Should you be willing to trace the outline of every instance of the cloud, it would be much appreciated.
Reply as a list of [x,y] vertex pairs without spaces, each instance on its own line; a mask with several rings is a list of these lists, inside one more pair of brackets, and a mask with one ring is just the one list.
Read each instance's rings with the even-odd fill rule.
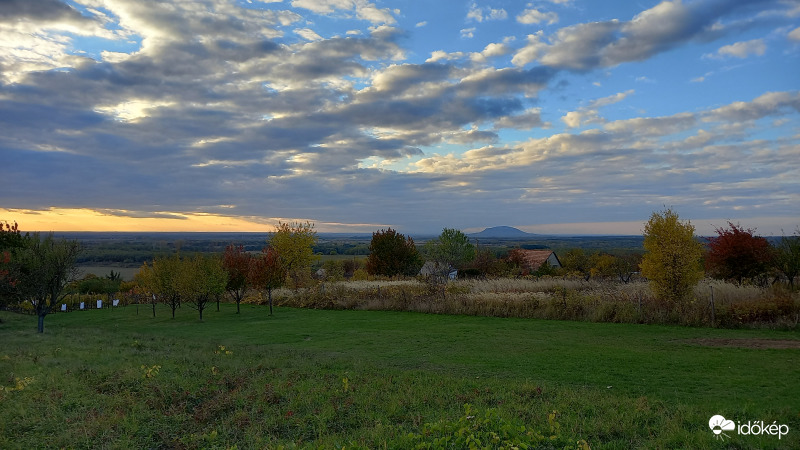
[[519,23],[526,24],[537,24],[542,22],[546,22],[550,25],[557,23],[559,19],[558,14],[551,12],[544,12],[534,9],[526,9],[519,14],[516,19]]
[[[262,5],[224,1],[184,2],[117,0],[96,11],[55,4],[53,11],[26,8],[26,2],[0,2],[0,31],[16,48],[0,48],[0,149],[3,155],[1,205],[45,211],[51,206],[107,212],[115,217],[186,217],[171,222],[229,223],[232,213],[254,223],[276,217],[309,218],[318,222],[404,225],[418,229],[441,229],[443,219],[456,226],[482,225],[488,209],[499,222],[534,223],[545,209],[548,222],[592,220],[613,210],[619,220],[639,220],[664,203],[730,217],[732,211],[766,211],[775,216],[796,214],[798,185],[795,166],[800,136],[790,133],[800,110],[797,91],[775,92],[707,109],[664,101],[660,111],[673,111],[653,117],[629,108],[616,108],[619,120],[607,121],[600,110],[634,95],[628,90],[564,107],[550,100],[561,95],[567,70],[587,71],[657,54],[688,42],[707,42],[730,35],[739,21],[763,19],[751,7],[719,2],[663,3],[652,11],[663,23],[645,16],[646,28],[619,21],[575,24],[552,33],[533,33],[523,43],[491,35],[476,48],[446,46],[420,63],[429,50],[411,46],[408,32],[387,23],[402,15],[380,3],[357,1],[285,2]],[[478,6],[483,22],[503,14]],[[663,78],[663,96],[673,96],[674,85]],[[76,54],[86,40],[98,53]],[[593,129],[563,128],[558,119],[577,127],[595,123]],[[623,43],[633,50],[629,55],[613,53]],[[637,91],[637,105],[649,92]],[[615,80],[603,78],[605,86],[614,86]],[[565,102],[577,96],[564,91]],[[339,33],[328,25],[341,22]],[[549,132],[550,120],[560,128]]]
[[769,116],[779,116],[795,112],[800,112],[800,92],[772,92],[766,93],[749,102],[735,102],[730,104],[710,111],[705,115],[704,120],[709,121],[732,121],[737,122],[757,120]]
[[599,108],[620,102],[636,91],[630,90],[609,96],[593,100],[586,106],[574,111],[570,111],[561,118],[568,128],[576,128],[588,123],[606,123],[605,119],[599,116]]
[[788,38],[791,40],[796,41],[800,41],[800,26],[799,28],[795,28],[795,29],[788,33]]
[[318,34],[314,31],[308,28],[303,28],[301,29],[295,29],[294,32],[301,37],[309,41],[316,41],[324,39]]
[[0,15],[4,18],[3,23],[12,19],[16,21],[23,20],[30,20],[42,23],[49,23],[56,22],[67,23],[80,26],[92,22],[92,20],[84,16],[74,8],[57,0],[40,0],[36,1],[26,0],[6,0],[0,4]]
[[757,39],[753,40],[739,42],[721,47],[717,53],[720,56],[730,56],[738,58],[745,58],[751,55],[763,56],[766,50],[766,45],[763,39]]
[[464,38],[470,39],[474,37],[474,34],[476,30],[475,26],[470,28],[466,28],[460,30],[461,37]]
[[488,21],[495,20],[503,20],[507,18],[507,11],[501,8],[497,9],[486,7],[481,8],[477,6],[477,2],[473,2],[469,5],[469,9],[467,13],[467,21],[483,22],[484,20]]
[[602,67],[611,67],[627,62],[645,60],[692,40],[705,41],[717,39],[737,29],[753,26],[753,22],[724,25],[720,25],[721,20],[751,6],[747,0],[712,0],[687,3],[677,1],[663,1],[655,6],[638,14],[629,21],[623,22],[615,19],[602,22],[582,23],[562,28],[549,37],[541,33],[529,36],[527,44],[514,55],[513,64],[524,65],[536,61],[542,64],[579,71],[584,71]]
[[291,5],[294,7],[306,9],[317,14],[328,15],[336,14],[339,11],[355,12],[355,16],[360,19],[365,20],[377,25],[382,24],[393,24],[396,22],[390,10],[377,8],[374,4],[364,0],[292,0]]

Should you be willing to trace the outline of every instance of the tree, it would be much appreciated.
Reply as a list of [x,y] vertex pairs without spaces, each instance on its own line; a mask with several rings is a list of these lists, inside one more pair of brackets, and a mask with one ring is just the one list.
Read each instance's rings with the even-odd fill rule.
[[242,245],[236,246],[231,244],[226,247],[223,255],[222,264],[227,273],[227,281],[225,289],[233,300],[236,302],[237,310],[236,314],[240,314],[240,304],[250,286],[249,274],[253,263],[253,258],[249,253],[245,252]]
[[642,257],[640,253],[626,253],[624,254],[615,256],[615,258],[612,268],[619,278],[619,280],[627,284],[631,279],[632,275],[639,271],[639,267]]
[[392,276],[399,275],[413,276],[419,272],[423,262],[418,250],[412,238],[396,232],[391,228],[373,233],[369,248],[370,252],[366,265],[367,272],[372,275]]
[[476,271],[478,275],[482,277],[491,276],[499,276],[506,268],[506,264],[496,256],[495,252],[488,248],[476,248],[476,254],[470,266],[470,267]]
[[112,295],[118,292],[121,281],[121,277],[119,273],[112,270],[110,274],[103,277],[99,277],[93,274],[86,274],[77,284],[77,291],[82,294],[99,294],[106,295],[107,300],[111,300]]
[[251,286],[261,289],[267,289],[270,312],[271,316],[273,312],[272,297],[272,290],[281,287],[284,283],[287,277],[286,271],[283,265],[280,257],[276,250],[270,247],[267,247],[263,249],[260,257],[254,259],[249,276]]
[[310,268],[314,258],[313,247],[317,241],[317,234],[314,230],[314,224],[307,221],[303,223],[298,222],[291,224],[279,222],[276,232],[272,233],[268,241],[268,246],[276,251],[282,266],[288,275],[292,278],[295,289],[299,288],[303,279],[310,275]]
[[791,291],[794,289],[794,280],[800,273],[800,226],[795,231],[794,235],[788,237],[784,235],[776,247],[775,252],[775,265],[778,271],[787,277]]
[[729,228],[716,227],[717,236],[708,239],[708,249],[705,256],[706,270],[715,278],[736,280],[740,284],[746,279],[752,279],[761,275],[768,271],[772,258],[772,250],[770,244],[764,237],[754,236],[755,229],[745,229],[728,221]]
[[203,321],[203,313],[209,302],[220,297],[224,293],[228,277],[219,257],[198,254],[193,257],[182,260],[180,266],[179,287],[181,298],[199,312],[199,319]]
[[566,252],[559,258],[562,265],[562,270],[569,274],[578,274],[586,280],[590,279],[598,259],[598,253],[593,253],[587,254],[582,248],[574,248]]
[[156,275],[152,266],[149,266],[146,261],[134,276],[134,283],[137,285],[135,290],[142,294],[152,306],[152,311],[153,317],[156,317],[156,305],[158,302],[158,286],[155,277]]
[[78,274],[76,263],[81,247],[77,241],[70,241],[63,239],[56,240],[51,232],[42,239],[38,233],[34,233],[26,242],[24,246],[14,249],[11,255],[10,261],[16,296],[20,301],[29,301],[33,306],[38,318],[38,333],[44,333],[44,319],[63,299],[67,285],[74,281]]
[[642,273],[649,281],[654,294],[668,305],[675,305],[682,306],[692,289],[702,277],[703,273],[700,263],[703,253],[703,246],[694,236],[694,226],[689,222],[682,222],[676,213],[669,208],[660,213],[654,212],[645,227],[644,232],[644,248],[646,252],[641,263]]
[[[154,297],[154,301],[158,300],[168,305],[171,309],[173,320],[175,317],[175,312],[181,303],[180,277],[181,271],[181,258],[178,254],[166,257],[156,257],[150,267],[145,263],[140,271],[140,279],[143,284],[144,290]],[[155,305],[152,313],[155,315]]]
[[469,242],[469,238],[461,231],[456,229],[444,228],[442,232],[437,238],[426,243],[423,248],[423,253],[436,264],[436,269],[445,275],[452,269],[458,269],[464,267],[475,258],[475,247]]
[[14,279],[11,267],[11,257],[13,252],[28,245],[28,242],[31,238],[29,234],[22,234],[16,222],[12,225],[7,222],[0,222],[0,306],[17,300],[16,295],[17,291],[16,286],[17,280]]

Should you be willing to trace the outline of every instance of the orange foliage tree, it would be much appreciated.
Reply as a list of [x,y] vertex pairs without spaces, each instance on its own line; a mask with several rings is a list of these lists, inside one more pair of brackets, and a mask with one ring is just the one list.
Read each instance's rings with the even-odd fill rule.
[[773,249],[765,238],[754,235],[755,229],[745,229],[740,225],[728,222],[729,228],[716,227],[717,236],[708,239],[707,249],[705,257],[706,270],[714,277],[722,279],[735,280],[740,284],[747,279],[753,279],[764,274],[769,270],[773,254]]

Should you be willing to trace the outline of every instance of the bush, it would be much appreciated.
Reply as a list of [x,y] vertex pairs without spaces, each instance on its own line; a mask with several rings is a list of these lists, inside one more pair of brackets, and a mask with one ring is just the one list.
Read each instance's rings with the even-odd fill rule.
[[516,422],[510,422],[502,418],[496,409],[487,409],[482,416],[469,404],[465,404],[465,414],[455,421],[442,420],[435,423],[425,423],[421,434],[410,433],[399,441],[393,442],[393,447],[423,449],[465,449],[482,448],[505,449],[545,448],[582,449],[588,450],[590,446],[585,440],[567,439],[561,435],[560,426],[555,420],[558,414],[555,410],[548,415],[549,431],[543,432]]

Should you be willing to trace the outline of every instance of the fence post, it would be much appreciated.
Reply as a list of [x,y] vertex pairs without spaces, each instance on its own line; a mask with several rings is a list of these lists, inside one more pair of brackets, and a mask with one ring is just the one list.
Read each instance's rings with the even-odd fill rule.
[[638,312],[641,320],[642,308],[642,297],[640,292],[637,292],[638,308]]
[[711,319],[712,327],[715,327],[715,305],[714,300],[713,285],[709,285],[710,290],[711,294],[710,300],[711,310]]

